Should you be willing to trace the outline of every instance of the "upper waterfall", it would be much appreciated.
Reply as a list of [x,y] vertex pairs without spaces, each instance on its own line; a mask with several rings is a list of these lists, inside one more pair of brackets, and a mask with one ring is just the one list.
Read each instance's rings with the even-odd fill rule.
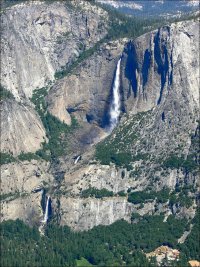
[[120,90],[119,92],[120,84],[120,72],[121,60],[121,56],[120,59],[118,61],[115,75],[113,88],[113,92],[112,100],[109,113],[110,117],[109,126],[109,131],[111,131],[114,129],[118,122],[120,113],[120,105],[121,107],[120,100]]

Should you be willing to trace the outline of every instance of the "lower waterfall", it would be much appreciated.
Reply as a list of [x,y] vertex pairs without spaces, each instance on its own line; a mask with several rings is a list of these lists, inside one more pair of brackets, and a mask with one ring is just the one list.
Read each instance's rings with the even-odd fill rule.
[[45,210],[45,211],[44,217],[42,221],[45,225],[47,223],[49,214],[49,206],[50,196],[48,196],[46,205]]

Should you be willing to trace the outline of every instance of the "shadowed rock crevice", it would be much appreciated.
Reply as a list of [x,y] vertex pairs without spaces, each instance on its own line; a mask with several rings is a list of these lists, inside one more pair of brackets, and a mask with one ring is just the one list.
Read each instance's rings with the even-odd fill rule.
[[144,56],[142,70],[143,86],[143,88],[146,84],[148,80],[149,69],[151,64],[151,51],[150,53],[148,49],[146,49]]
[[[67,225],[77,230],[89,229],[100,224],[109,224],[121,219],[131,220],[131,212],[136,211],[143,215],[152,213],[168,215],[171,210],[167,203],[155,203],[155,193],[152,201],[148,202],[142,200],[144,207],[133,206],[136,204],[127,201],[130,191],[159,190],[168,187],[171,191],[175,189],[176,184],[188,184],[195,188],[197,179],[194,173],[184,173],[173,164],[182,161],[181,155],[192,155],[188,160],[182,159],[187,168],[191,168],[190,163],[196,164],[193,159],[196,149],[191,147],[191,142],[196,143],[196,137],[192,141],[191,136],[196,129],[198,109],[199,62],[195,53],[198,47],[198,23],[190,21],[170,25],[170,35],[166,27],[146,34],[130,42],[126,38],[102,44],[93,54],[86,58],[70,73],[61,79],[56,81],[48,92],[46,99],[48,112],[70,126],[70,115],[75,117],[78,125],[69,135],[61,136],[64,140],[60,144],[67,147],[64,153],[52,158],[52,162],[38,160],[12,162],[2,166],[2,186],[4,194],[12,194],[11,198],[6,196],[2,204],[2,220],[14,219],[19,218],[29,223],[39,223],[43,218],[46,202],[46,193],[43,197],[43,203],[41,203],[42,191],[36,188],[48,188],[47,194],[52,198],[53,220],[57,215],[57,220],[60,224]],[[7,102],[8,107],[3,107],[10,112],[4,112],[4,133],[5,141],[10,133],[9,127],[13,125],[15,130],[13,136],[18,140],[25,141],[27,137],[31,137],[27,142],[27,147],[30,151],[31,140],[38,140],[38,148],[34,147],[33,152],[38,149],[45,136],[45,131],[39,118],[32,106],[17,103],[10,106]],[[106,118],[112,99],[112,91],[114,75],[118,60],[123,51],[120,82],[121,108],[121,118],[118,125],[109,137],[102,126],[106,124]],[[73,54],[76,41],[64,26],[68,25],[64,15],[62,21],[62,27],[56,20],[52,28],[52,34],[59,32],[58,36],[61,40],[55,39],[55,46],[60,49],[64,48],[65,59],[59,52],[57,63],[57,55],[53,58],[56,69],[72,59],[66,50]],[[90,29],[91,44],[83,43],[87,48],[98,40],[94,35],[98,26],[95,23],[98,10],[94,7],[93,13],[86,10],[88,18],[87,25]],[[82,192],[92,187],[99,191],[106,190],[113,193],[107,197],[100,199],[89,197],[84,198]],[[74,26],[74,34],[79,37],[79,29],[86,37],[85,17],[79,22],[79,17],[72,20],[70,26]],[[195,207],[191,205],[191,210],[174,211],[176,215],[192,217],[195,211]],[[39,81],[38,69],[46,71],[51,64],[41,64],[32,75]],[[49,29],[48,24],[37,25],[41,31],[41,36],[47,33],[43,28]],[[27,130],[23,130],[24,136],[19,130],[23,129],[17,122],[24,121]],[[28,87],[27,95],[31,95],[32,90],[25,81],[23,85]],[[8,63],[8,68],[13,71],[15,64]],[[60,2],[58,10],[59,14],[64,12]],[[41,3],[38,14],[43,10],[45,4]],[[29,59],[38,58],[35,51]],[[50,38],[47,48],[51,49],[52,39]],[[75,1],[88,5],[90,1]],[[173,82],[172,90],[165,87]],[[12,115],[13,124],[6,119]],[[57,142],[49,152],[57,149]],[[39,129],[32,135],[37,124]],[[42,77],[48,78],[47,74],[41,73]],[[29,8],[30,14],[33,9],[32,4]],[[49,53],[45,50],[45,54],[49,59]],[[75,161],[80,155],[82,160]],[[36,83],[27,76],[27,80]],[[11,79],[17,89],[17,83]],[[31,119],[27,114],[34,114]],[[27,120],[23,111],[26,110]],[[24,6],[19,12],[24,12]],[[41,47],[46,47],[42,41]],[[99,157],[95,154],[100,151]],[[20,55],[26,59],[25,54]],[[24,198],[20,193],[25,193]],[[123,116],[125,109],[127,114]],[[100,31],[105,32],[103,27]],[[26,33],[24,29],[22,36]],[[93,145],[98,142],[97,147]]]
[[172,85],[173,81],[173,67],[174,69],[173,62],[173,50],[172,48],[170,59],[171,70],[169,74],[169,85]]
[[131,88],[135,97],[137,97],[137,91],[138,85],[137,78],[138,64],[136,50],[134,44],[131,42],[130,41],[124,51],[127,55],[126,65],[125,70],[125,74],[124,72],[125,77],[129,80],[129,87],[128,98],[131,94]]
[[161,103],[163,92],[164,87],[166,83],[168,71],[169,71],[169,67],[168,52],[167,45],[166,41],[161,38],[160,36],[160,32],[159,30],[154,39],[155,48],[154,49],[154,57],[157,64],[157,71],[160,76],[161,81],[160,94],[159,98],[157,102],[158,106]]

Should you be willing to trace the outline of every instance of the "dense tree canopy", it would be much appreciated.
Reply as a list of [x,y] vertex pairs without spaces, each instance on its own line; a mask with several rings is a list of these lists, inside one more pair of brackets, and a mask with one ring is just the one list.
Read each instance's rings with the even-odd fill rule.
[[194,226],[192,231],[184,245],[178,245],[177,241],[183,233],[187,227],[187,220],[177,220],[173,216],[169,216],[166,222],[163,222],[164,216],[145,216],[137,223],[130,224],[123,220],[116,222],[109,226],[100,226],[96,227],[91,230],[82,232],[72,232],[68,226],[59,227],[51,223],[46,227],[45,236],[41,236],[37,228],[31,228],[26,225],[20,220],[3,222],[1,225],[1,250],[2,248],[1,266],[17,266],[21,267],[30,266],[43,266],[80,266],[80,262],[101,266],[154,266],[146,258],[144,252],[149,252],[162,245],[167,245],[171,247],[178,248],[183,252],[183,256],[182,260],[194,259],[198,259],[199,251],[198,240],[197,235],[199,218],[198,220],[197,215],[193,221]]

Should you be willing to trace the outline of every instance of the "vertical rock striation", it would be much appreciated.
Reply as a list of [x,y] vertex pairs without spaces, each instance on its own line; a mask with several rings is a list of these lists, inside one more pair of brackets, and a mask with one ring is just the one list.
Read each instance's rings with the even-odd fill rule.
[[54,1],[50,3],[46,3],[41,1],[33,1],[24,3],[18,4],[6,9],[2,12],[1,19],[2,30],[1,37],[1,49],[2,65],[1,82],[7,89],[12,91],[13,95],[17,98],[27,97],[31,97],[33,89],[44,87],[50,80],[54,80],[55,71],[59,70],[66,65],[70,65],[75,58],[77,58],[82,51],[92,46],[106,35],[107,31],[107,22],[108,18],[107,13],[102,9],[95,6],[91,6],[89,2],[83,1]]

